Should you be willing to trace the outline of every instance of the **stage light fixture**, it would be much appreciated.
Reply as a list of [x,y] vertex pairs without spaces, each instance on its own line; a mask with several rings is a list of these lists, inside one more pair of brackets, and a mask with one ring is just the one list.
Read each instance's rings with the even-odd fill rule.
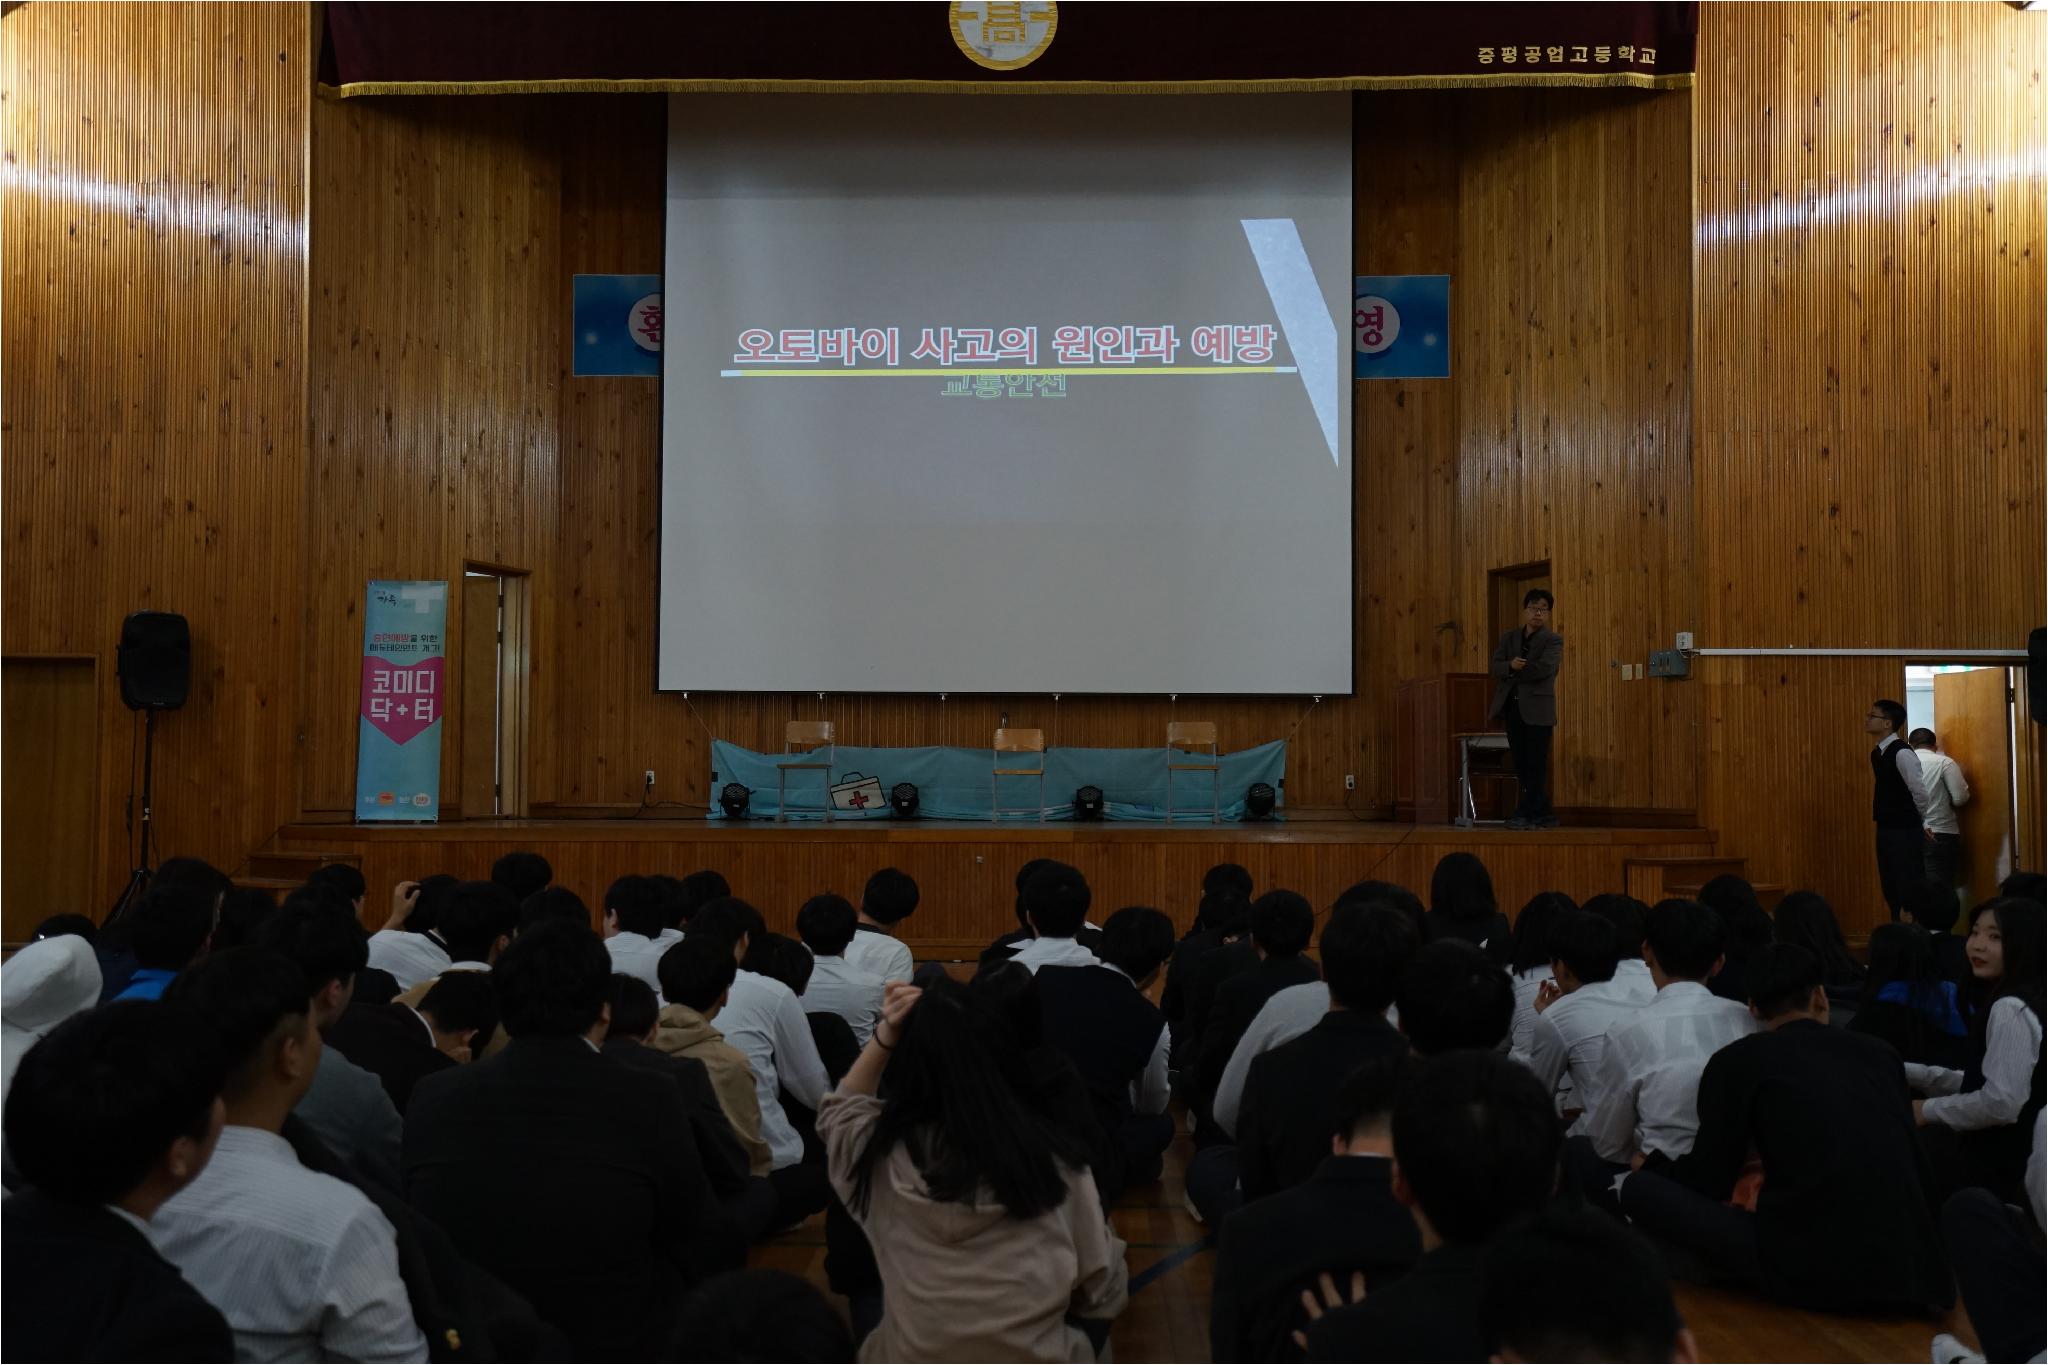
[[919,807],[919,790],[913,783],[903,782],[895,785],[890,792],[890,804],[895,817],[901,819],[915,818]]
[[735,782],[726,784],[720,791],[719,804],[725,816],[731,819],[746,819],[748,815],[751,793],[750,789],[741,784]]
[[1084,785],[1076,790],[1073,804],[1075,819],[1079,821],[1098,821],[1103,818],[1104,806],[1103,794],[1100,788],[1092,785]]
[[1251,785],[1245,795],[1246,819],[1261,820],[1270,817],[1276,805],[1276,794],[1274,786],[1262,782]]

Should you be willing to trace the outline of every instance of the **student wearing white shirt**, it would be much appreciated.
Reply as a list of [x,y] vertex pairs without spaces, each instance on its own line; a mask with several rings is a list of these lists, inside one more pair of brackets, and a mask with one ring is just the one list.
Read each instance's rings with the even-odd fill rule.
[[797,913],[797,933],[814,958],[813,970],[802,999],[807,1012],[828,1012],[846,1021],[860,1047],[865,1047],[880,1015],[884,981],[848,963],[845,953],[856,932],[857,912],[847,899],[830,893],[812,897]]
[[1576,904],[1567,896],[1558,892],[1540,892],[1526,903],[1513,923],[1509,964],[1515,997],[1515,1010],[1509,1034],[1509,1052],[1526,1058],[1535,1018],[1535,1003],[1541,986],[1553,980],[1549,942],[1550,931],[1560,915],[1577,910]]
[[[795,1101],[814,1110],[831,1085],[798,997],[784,983],[743,969],[737,973],[717,1025],[726,1042],[746,1056],[753,1074],[763,1133],[776,1170],[794,1167],[805,1161],[805,1144],[781,1105],[780,1094],[786,1090]],[[736,961],[743,959],[751,940],[765,933],[765,925],[757,909],[735,898],[727,898],[700,908],[690,922],[689,936],[705,935],[732,945]]]
[[663,929],[661,892],[651,878],[631,874],[616,879],[607,890],[604,900],[603,930],[605,946],[612,959],[614,971],[637,978],[659,994],[658,962],[668,945],[657,939]]
[[369,938],[367,965],[389,973],[396,980],[401,991],[435,976],[447,968],[450,958],[446,945],[436,931],[438,909],[457,884],[453,877],[437,876],[420,881],[402,881],[393,888],[390,918]]
[[1972,792],[1958,763],[1937,750],[1937,735],[1925,727],[1913,729],[1908,738],[1920,766],[1923,787],[1926,795],[1925,830],[1931,837],[1924,849],[1925,877],[1951,888],[1956,884],[1961,830],[1955,809],[1970,802]]
[[1048,862],[1032,875],[1021,892],[1021,902],[1034,939],[1017,951],[1011,959],[1035,974],[1041,967],[1052,965],[1071,966],[1099,966],[1097,955],[1077,943],[1076,936],[1084,925],[1092,894],[1080,871],[1062,863]]
[[1585,1131],[1583,1111],[1597,1107],[1602,1099],[1601,1070],[1609,1032],[1630,1020],[1656,993],[1646,974],[1640,986],[1618,976],[1614,926],[1598,915],[1577,911],[1558,916],[1550,931],[1553,981],[1540,991],[1534,1003],[1535,1014],[1526,1051],[1515,1053],[1558,1100],[1559,1113],[1573,1116],[1570,1134]]
[[1757,1031],[1757,1022],[1745,1003],[1715,997],[1704,984],[1723,964],[1725,932],[1717,913],[1693,901],[1664,900],[1647,918],[1644,951],[1658,994],[1632,1017],[1612,1030],[1596,1078],[1597,1102],[1585,1112],[1585,1135],[1567,1142],[1567,1165],[1588,1196],[1612,1209],[1612,1183],[1639,1154],[1657,1152],[1674,1160],[1690,1151],[1698,1126],[1696,1103],[1699,1078],[1707,1061],[1721,1046]]
[[890,866],[873,874],[865,885],[854,936],[843,955],[852,967],[885,981],[910,981],[914,965],[911,950],[896,937],[900,924],[914,912],[920,900],[919,886],[909,875]]
[[158,1209],[150,1230],[157,1248],[227,1319],[242,1361],[308,1360],[415,1361],[426,1359],[426,1346],[400,1275],[393,1227],[360,1190],[302,1166],[278,1131],[313,1081],[322,1046],[309,1006],[302,969],[283,955],[260,948],[239,948],[212,955],[182,974],[169,993],[172,1003],[208,1025],[217,1034],[230,1070],[222,1092],[226,1120],[211,1161],[199,1175]]

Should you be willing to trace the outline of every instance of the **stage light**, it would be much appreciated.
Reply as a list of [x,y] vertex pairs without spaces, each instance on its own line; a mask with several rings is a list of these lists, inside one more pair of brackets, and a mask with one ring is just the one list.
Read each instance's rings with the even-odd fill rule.
[[1079,821],[1100,821],[1103,817],[1104,802],[1102,790],[1092,785],[1081,786],[1076,792],[1073,804],[1075,819]]
[[916,817],[919,806],[919,790],[913,783],[904,782],[896,784],[890,791],[890,804],[896,818],[907,819]]
[[719,804],[726,817],[732,819],[747,819],[751,794],[750,789],[736,782],[726,784],[720,791]]
[[1258,820],[1268,818],[1273,812],[1276,802],[1276,791],[1271,785],[1262,782],[1251,785],[1246,794],[1245,802],[1247,819]]

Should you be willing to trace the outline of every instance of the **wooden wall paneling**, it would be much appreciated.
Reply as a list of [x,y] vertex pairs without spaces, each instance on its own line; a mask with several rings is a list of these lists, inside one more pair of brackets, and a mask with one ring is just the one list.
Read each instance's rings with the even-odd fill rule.
[[[1694,157],[1697,176],[1694,505],[1699,519],[1700,645],[1730,647],[2016,648],[2044,617],[2043,317],[2048,189],[2048,116],[2041,93],[2048,24],[2007,6],[1956,4],[1897,6],[1717,4],[1702,7]],[[1830,881],[1845,930],[1864,931],[1881,916],[1865,818],[1869,775],[1854,725],[1873,697],[1896,694],[1904,659],[1701,659],[1695,666],[1706,709],[1701,814],[1762,881]]]
[[0,697],[4,697],[4,795],[0,795],[0,868],[5,870],[0,886],[1,937],[10,944],[26,941],[41,920],[53,913],[95,913],[100,907],[100,876],[96,861],[100,804],[98,798],[100,724],[96,658],[9,657],[0,663]]
[[0,22],[0,133],[5,143],[6,191],[0,212],[0,291],[7,309],[0,339],[0,382],[5,389],[3,644],[8,653],[85,654],[97,659],[98,799],[89,904],[49,908],[101,912],[129,870],[120,834],[134,719],[118,702],[113,653],[121,616],[144,607],[185,613],[194,635],[192,698],[158,726],[155,811],[163,853],[195,854],[231,867],[294,813],[302,506],[305,435],[305,132],[310,93],[308,7],[243,4],[192,6],[42,4],[10,7]]

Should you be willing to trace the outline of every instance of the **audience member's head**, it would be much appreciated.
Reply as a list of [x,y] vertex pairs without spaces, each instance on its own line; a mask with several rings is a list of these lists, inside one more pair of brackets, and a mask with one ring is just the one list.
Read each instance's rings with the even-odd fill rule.
[[324,864],[316,868],[306,879],[306,886],[330,886],[349,902],[353,913],[360,916],[367,893],[367,883],[360,870],[352,865],[338,862]]
[[1028,931],[1030,926],[1023,895],[1024,889],[1032,877],[1043,868],[1056,865],[1052,859],[1033,858],[1021,865],[1013,879],[1013,888],[1015,895],[1014,909],[1019,926]]
[[1048,861],[1032,875],[1022,890],[1021,897],[1028,925],[1042,938],[1073,939],[1084,925],[1091,900],[1090,886],[1079,870],[1063,863]]
[[490,972],[497,994],[502,1025],[511,1039],[588,1037],[607,1015],[610,994],[611,958],[598,934],[584,926],[559,923],[543,925],[515,939],[498,957]]
[[739,964],[740,969],[775,980],[788,987],[794,995],[803,996],[815,966],[815,960],[809,950],[799,941],[774,932],[766,932],[750,938],[747,950]]
[[1094,950],[1100,960],[1120,970],[1142,989],[1146,988],[1173,953],[1175,945],[1174,930],[1171,918],[1154,907],[1132,906],[1119,909],[1104,922],[1101,941]]
[[1919,925],[1903,921],[1880,924],[1872,930],[1867,947],[1868,964],[1863,1002],[1866,1007],[1877,1002],[1887,986],[1903,982],[1908,1003],[1912,1003],[1930,989],[1937,989],[1940,975],[1931,935]]
[[1507,972],[1474,943],[1456,938],[1435,941],[1418,948],[1397,981],[1395,996],[1401,1030],[1418,1056],[1430,1057],[1460,1049],[1494,1049],[1509,1035],[1515,1006],[1513,983]]
[[624,1040],[638,1043],[646,1041],[656,1030],[660,1006],[654,991],[640,978],[624,973],[614,973],[611,984],[611,1009],[607,1041]]
[[806,947],[820,957],[842,957],[855,935],[858,916],[854,906],[845,898],[832,893],[825,893],[810,898],[799,910],[796,922],[798,933]]
[[1468,852],[1458,851],[1446,855],[1438,862],[1432,874],[1429,899],[1431,911],[1460,924],[1486,920],[1499,911],[1490,875],[1478,856]]
[[1391,1155],[1391,1118],[1401,1090],[1416,1065],[1407,1053],[1375,1058],[1355,1068],[1336,1091],[1332,1146],[1333,1155]]
[[269,948],[253,946],[225,950],[193,965],[173,981],[163,1000],[203,1025],[217,1043],[224,1077],[219,1088],[229,1122],[276,1131],[312,1084],[323,1046],[311,1009],[305,968],[288,956]]
[[25,1056],[6,1095],[4,1125],[8,1154],[26,1182],[51,1197],[80,1205],[116,1205],[144,1220],[205,1167],[224,1121],[220,1099],[225,1069],[217,1041],[199,1021],[162,1002],[134,1000],[111,1003],[60,1024]]
[[648,875],[647,881],[655,888],[659,909],[658,918],[663,932],[680,931],[694,912],[696,904],[691,898],[681,879],[667,874],[657,873]]
[[1518,974],[1548,965],[1551,960],[1549,945],[1551,930],[1559,915],[1577,910],[1576,902],[1562,892],[1547,891],[1538,893],[1523,906],[1513,925],[1510,970]]
[[1932,933],[1952,933],[1960,915],[1961,904],[1955,887],[1939,880],[1922,878],[1912,883],[1906,890],[1900,918]]
[[862,892],[861,915],[878,926],[892,927],[911,916],[919,902],[919,888],[912,877],[896,868],[888,867],[875,872],[868,880]]
[[1226,892],[1248,901],[1253,898],[1254,882],[1249,870],[1236,863],[1219,863],[1207,870],[1201,881],[1202,894],[1205,898],[1220,892]]
[[489,973],[478,971],[450,971],[435,979],[418,1006],[418,1012],[426,1019],[434,1035],[437,1049],[459,1061],[466,1061],[485,1051],[497,1027],[499,1012],[496,988]]
[[2044,908],[2040,902],[2004,896],[1983,902],[1972,910],[1966,950],[1979,999],[1989,1002],[2009,996],[2017,997],[2040,1018],[2043,1011],[2044,956],[2048,956],[2048,943],[2044,943]]
[[1373,879],[1368,879],[1348,887],[1337,895],[1335,905],[1355,902],[1381,901],[1392,905],[1410,918],[1416,929],[1419,942],[1427,938],[1426,910],[1420,898],[1409,889],[1394,883]]
[[687,902],[684,923],[689,922],[696,910],[713,901],[730,897],[733,893],[727,880],[720,872],[706,869],[693,872],[683,877],[681,882]]
[[1879,699],[1873,703],[1866,727],[1869,732],[1881,737],[1887,734],[1895,734],[1903,730],[1907,722],[1907,709],[1894,699]]
[[452,961],[491,963],[517,933],[519,905],[504,887],[488,880],[459,883],[448,898],[440,914],[440,932]]
[[615,879],[604,893],[605,934],[632,933],[652,939],[664,928],[660,890],[645,876],[629,874]]
[[724,943],[737,962],[742,957],[751,941],[766,933],[765,921],[759,911],[738,897],[726,897],[701,905],[689,922],[686,936],[716,939]]
[[1615,930],[1611,922],[1597,914],[1582,910],[1559,914],[1551,923],[1549,949],[1554,977],[1561,991],[1569,993],[1582,987],[1612,980],[1618,964]]
[[1325,922],[1319,941],[1322,973],[1333,1008],[1382,1015],[1394,998],[1396,986],[1421,944],[1416,928],[1404,911],[1385,899],[1339,902]]
[[269,892],[259,889],[238,887],[231,890],[222,902],[210,944],[211,949],[216,951],[248,944],[258,927],[278,909]]
[[1724,951],[1743,957],[1774,940],[1776,929],[1748,880],[1735,874],[1722,874],[1709,880],[1700,890],[1699,901],[1715,911],[1720,918],[1724,929]]
[[141,968],[176,972],[184,968],[207,950],[220,898],[212,890],[189,884],[164,884],[160,882],[149,889],[125,920],[129,946]]
[[575,892],[563,886],[550,886],[525,898],[519,906],[516,928],[518,933],[523,934],[544,923],[559,921],[591,926],[591,917],[587,906]]
[[1014,1045],[1028,1055],[1042,1044],[1042,1011],[1036,977],[1026,966],[1009,959],[991,959],[980,964],[969,986],[992,1016],[1003,1025]]
[[972,988],[942,976],[931,978],[898,1029],[880,1089],[882,1108],[865,1146],[853,1163],[849,1209],[858,1216],[866,1212],[871,1184],[896,1146],[905,1146],[932,1201],[979,1205],[991,1195],[1013,1218],[1031,1219],[1058,1207],[1068,1195],[1063,1167],[1078,1170],[1090,1158],[1083,1140],[1045,1117],[1039,1092],[1012,1031]]
[[157,870],[151,883],[152,887],[183,887],[200,891],[216,903],[231,889],[231,882],[227,875],[202,859],[187,857],[177,857],[166,860]]
[[729,1271],[706,1280],[689,1293],[679,1310],[675,1359],[728,1362],[738,1365],[768,1365],[772,1362],[852,1362],[856,1347],[846,1322],[823,1294],[806,1280],[787,1271],[755,1268]]
[[407,931],[422,933],[438,930],[443,909],[461,882],[453,875],[437,873],[420,879],[414,904],[404,926]]
[[1292,890],[1274,889],[1259,896],[1252,906],[1250,930],[1254,946],[1267,958],[1285,958],[1301,954],[1308,946],[1314,932],[1315,915],[1310,902]]
[[289,892],[285,898],[281,908],[310,908],[335,917],[356,921],[356,914],[353,904],[341,889],[330,882],[309,882]]
[[1744,974],[1750,1009],[1758,1019],[1774,1025],[1795,1018],[1813,1018],[1825,1024],[1829,1010],[1819,958],[1805,947],[1796,944],[1784,943],[1769,945],[1757,952]]
[[1913,749],[1920,750],[1933,750],[1937,748],[1937,736],[1933,730],[1923,727],[1919,727],[1911,730],[1908,736],[1908,742]]
[[1550,1096],[1526,1066],[1494,1051],[1462,1050],[1420,1061],[1397,1099],[1392,1125],[1396,1196],[1417,1212],[1427,1250],[1433,1240],[1478,1245],[1547,1204],[1556,1190],[1562,1134]]
[[1581,908],[1606,920],[1614,930],[1616,951],[1619,961],[1640,960],[1649,907],[1639,899],[1622,893],[1606,893],[1590,898]]
[[537,852],[515,851],[499,857],[491,866],[489,880],[502,888],[518,903],[549,886],[553,879],[553,869],[547,858]]
[[690,930],[682,942],[665,951],[657,966],[657,976],[661,984],[663,999],[670,1004],[685,1007],[708,1019],[719,1011],[737,974],[737,961],[731,945],[721,936],[698,933],[694,919]]
[[1251,908],[1251,902],[1233,891],[1224,890],[1205,894],[1198,908],[1196,921],[1203,930],[1216,934],[1220,940],[1240,939],[1249,933]]
[[314,1023],[322,1031],[333,1024],[350,1004],[356,974],[367,965],[367,947],[358,922],[346,909],[299,899],[295,896],[262,921],[251,938],[252,946],[278,952],[301,969]]
[[1552,1206],[1528,1222],[1504,1231],[1488,1248],[1482,1267],[1478,1317],[1482,1337],[1497,1360],[1516,1362],[1696,1362],[1699,1347],[1678,1314],[1663,1259],[1648,1241],[1610,1216],[1589,1208]]
[[1795,944],[1808,950],[1820,965],[1825,981],[1836,984],[1847,983],[1853,985],[1861,980],[1863,968],[1849,952],[1832,907],[1819,893],[1802,890],[1789,893],[1782,899],[1773,916],[1776,941],[1782,944]]
[[98,1003],[104,978],[92,945],[79,936],[64,934],[31,942],[0,966],[0,1094],[4,1094],[24,1054],[39,1040],[68,1019]]
[[2048,874],[2036,871],[2014,871],[2001,882],[2000,893],[2003,897],[2030,900],[2037,902],[2048,902]]
[[1723,962],[1727,932],[1722,916],[1701,902],[1671,898],[1659,902],[1647,915],[1644,942],[1645,957],[1660,988],[1668,981],[1704,982],[1716,973]]
[[67,935],[82,938],[89,945],[96,942],[98,926],[87,916],[74,913],[59,913],[46,918],[37,925],[31,936],[32,942]]

